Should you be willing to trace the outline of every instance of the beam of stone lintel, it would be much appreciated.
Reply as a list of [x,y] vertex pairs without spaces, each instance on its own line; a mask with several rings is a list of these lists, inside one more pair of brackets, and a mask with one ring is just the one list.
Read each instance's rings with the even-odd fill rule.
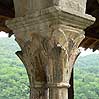
[[[21,51],[19,51],[16,53],[25,65],[29,77],[30,85],[30,99],[68,99],[68,89],[71,85],[69,83],[73,66],[73,65],[79,53],[78,46],[79,48],[80,43],[84,38],[84,29],[93,23],[93,19],[90,18],[85,16],[83,12],[82,15],[83,16],[74,14],[63,9],[58,6],[52,6],[44,9],[38,10],[33,13],[29,13],[25,16],[17,17],[12,20],[8,20],[6,23],[9,28],[12,29],[15,36],[17,42],[20,46],[21,47]],[[59,1],[58,4],[62,4]]]

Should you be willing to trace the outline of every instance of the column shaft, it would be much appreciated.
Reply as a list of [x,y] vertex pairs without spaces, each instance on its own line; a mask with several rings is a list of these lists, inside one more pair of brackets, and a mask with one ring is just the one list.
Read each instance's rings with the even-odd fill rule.
[[49,88],[49,99],[68,99],[68,88]]

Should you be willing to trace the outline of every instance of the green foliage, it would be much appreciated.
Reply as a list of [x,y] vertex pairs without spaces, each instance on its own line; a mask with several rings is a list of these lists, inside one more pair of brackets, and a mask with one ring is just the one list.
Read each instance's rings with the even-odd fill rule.
[[29,99],[29,83],[26,71],[23,64],[22,63],[19,59],[15,54],[15,53],[18,49],[19,51],[20,49],[16,42],[15,42],[13,38],[9,39],[10,38],[0,38],[0,99]]
[[[80,57],[76,63],[75,65],[74,72],[74,83],[75,95],[75,99],[99,99],[99,65],[97,65],[97,61],[99,61],[99,55],[94,54],[94,58],[93,55],[89,55],[84,57]],[[79,61],[80,59],[80,63]]]

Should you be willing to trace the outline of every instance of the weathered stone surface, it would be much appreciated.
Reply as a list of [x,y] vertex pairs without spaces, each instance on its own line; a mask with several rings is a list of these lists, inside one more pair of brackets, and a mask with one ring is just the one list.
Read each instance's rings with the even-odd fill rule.
[[[77,13],[81,14],[81,15],[85,13],[86,0],[20,0],[22,1],[18,0],[14,0],[15,7],[16,17],[27,15],[27,14],[32,12],[33,14],[35,11],[39,11],[46,8],[51,7],[57,6],[58,7],[65,11],[67,11],[73,13]],[[19,9],[20,7],[20,11]]]
[[[39,32],[41,33],[42,31],[42,35],[45,36],[49,35],[50,33],[50,29],[49,29],[52,23],[53,24],[59,24],[57,23],[61,24],[60,23],[65,25],[74,27],[79,29],[83,29],[82,30],[89,26],[89,25],[94,23],[94,21],[93,17],[87,16],[82,15],[82,16],[70,13],[64,11],[58,7],[49,7],[51,8],[47,8],[40,11],[36,11],[35,13],[31,13],[23,17],[14,18],[16,19],[10,21],[10,23],[8,22],[6,23],[10,25],[7,27],[10,27],[16,34],[16,31],[19,36],[23,38],[22,34],[25,34],[25,32],[31,33],[31,35],[33,31],[35,32]],[[19,33],[22,32],[24,33]],[[28,34],[27,36],[29,36]],[[29,38],[30,40],[30,37]]]
[[[35,33],[33,33],[31,41],[30,40],[26,41],[22,41],[21,39],[17,38],[16,39],[20,46],[21,46],[22,50],[21,52],[17,52],[17,54],[23,62],[25,65],[29,76],[31,88],[32,92],[33,92],[34,89],[37,94],[37,95],[31,94],[31,97],[35,97],[30,99],[34,99],[39,96],[38,95],[39,91],[40,90],[42,91],[40,92],[46,93],[43,89],[49,88],[49,93],[50,99],[66,99],[67,96],[68,98],[68,94],[66,94],[67,90],[67,89],[70,85],[69,86],[69,81],[71,76],[71,72],[73,67],[73,64],[75,60],[79,53],[78,49],[77,49],[80,43],[84,37],[84,35],[81,30],[73,31],[72,30],[72,29],[74,30],[74,28],[72,28],[69,31],[68,28],[70,27],[65,26],[61,25],[63,26],[53,26],[51,27],[52,29],[51,36],[49,37],[45,37],[38,35]],[[47,95],[45,94],[41,94],[41,97],[43,98],[36,98],[39,99],[47,99],[43,97],[46,97]],[[24,47],[23,45],[24,42]],[[38,87],[39,89],[38,91]],[[54,30],[53,28],[54,27]],[[43,96],[44,95],[46,96]]]
[[[24,64],[26,68],[29,77],[30,85],[30,99],[68,99],[68,87],[70,87],[69,81],[71,76],[73,65],[79,53],[79,52],[78,48],[80,43],[84,38],[84,32],[83,30],[88,26],[93,23],[93,20],[89,20],[91,19],[84,16],[81,16],[83,17],[74,14],[63,11],[60,7],[54,6],[55,7],[50,7],[36,12],[32,14],[31,13],[23,17],[16,18],[7,22],[7,26],[12,29],[15,35],[16,39],[22,50],[16,53],[20,58]],[[58,2],[59,5],[62,2]]]
[[27,4],[28,0],[12,0],[14,1],[15,11],[15,16],[18,17],[26,15],[27,9]]

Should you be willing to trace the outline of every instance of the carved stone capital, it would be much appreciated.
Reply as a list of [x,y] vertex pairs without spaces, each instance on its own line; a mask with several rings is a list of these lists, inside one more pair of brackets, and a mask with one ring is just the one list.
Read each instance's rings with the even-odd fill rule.
[[54,82],[58,83],[62,82],[66,82],[68,83],[70,78],[72,67],[73,64],[75,59],[79,52],[78,49],[78,47],[80,43],[83,39],[84,37],[84,33],[81,29],[77,29],[69,26],[59,25],[55,25],[50,27],[51,29],[49,30],[52,30],[50,34],[51,34],[50,36],[46,36],[38,35],[37,33],[33,33],[32,35],[29,34],[27,35],[31,37],[30,40],[26,41],[17,37],[16,36],[16,41],[18,42],[21,47],[22,51],[21,52],[17,52],[17,54],[21,59],[25,65],[28,70],[30,70],[29,73],[32,73],[31,76],[33,75],[33,81],[35,81],[33,85],[38,82],[38,84],[41,83],[46,83],[46,82],[50,83],[54,83]]
[[78,16],[78,15],[63,11],[60,7],[55,6],[53,7],[47,8],[36,12],[32,14],[27,15],[23,17],[16,18],[7,22],[7,26],[11,29],[12,29],[15,35],[17,41],[21,48],[21,50],[16,53],[22,61],[26,67],[29,78],[30,83],[31,95],[30,94],[31,99],[47,99],[45,93],[46,95],[46,89],[49,89],[49,99],[68,99],[68,92],[69,82],[74,62],[77,57],[79,53],[79,52],[78,48],[81,42],[84,38],[84,32],[83,30],[88,26],[93,23],[93,19],[88,18],[90,17],[82,16]]
[[59,88],[67,88],[70,86],[69,83],[74,62],[79,53],[79,52],[78,48],[80,43],[84,38],[84,33],[81,29],[77,29],[70,26],[58,25],[52,25],[54,26],[50,26],[51,34],[50,36],[43,36],[36,33],[34,33],[30,36],[30,34],[27,34],[31,37],[30,40],[26,41],[22,41],[24,40],[17,37],[16,36],[16,41],[18,42],[21,47],[22,50],[19,52],[17,52],[17,54],[23,62],[25,64],[29,77],[31,88],[33,91],[36,87],[37,90],[44,88],[43,89],[49,88],[50,90],[54,88],[57,88],[59,91]]

